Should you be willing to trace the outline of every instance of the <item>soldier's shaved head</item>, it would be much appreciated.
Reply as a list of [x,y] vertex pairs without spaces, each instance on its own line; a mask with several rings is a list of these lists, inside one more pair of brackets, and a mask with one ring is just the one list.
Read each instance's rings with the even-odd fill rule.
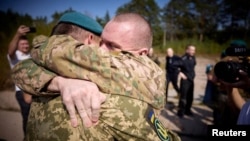
[[131,53],[138,54],[148,54],[148,50],[152,47],[152,32],[150,26],[146,20],[143,17],[138,14],[134,13],[123,13],[125,14],[120,14],[116,16],[109,22],[105,26],[102,34],[103,44],[105,44],[107,49],[118,49],[131,52]]
[[131,39],[136,47],[138,48],[145,47],[149,48],[152,47],[152,40],[153,40],[151,28],[149,24],[141,15],[134,13],[123,13],[125,14],[120,14],[115,17],[110,21],[121,23],[123,23],[127,25],[127,28],[131,28],[129,30],[133,31],[133,35],[134,35],[132,39]]

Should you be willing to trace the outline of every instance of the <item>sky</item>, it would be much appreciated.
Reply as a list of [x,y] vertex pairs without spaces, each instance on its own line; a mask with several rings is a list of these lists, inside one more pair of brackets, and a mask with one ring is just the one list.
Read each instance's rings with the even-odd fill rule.
[[[106,12],[108,11],[111,18],[115,15],[117,8],[125,4],[126,3],[130,2],[130,0],[0,0],[0,10],[3,11],[7,11],[7,9],[11,9],[12,11],[17,12],[21,14],[28,14],[35,18],[38,16],[46,16],[50,22],[51,18],[52,19],[51,17],[53,13],[58,12],[62,12],[66,10],[67,9],[71,8],[76,11],[86,14],[87,14],[93,18],[97,16],[101,18],[105,16]],[[160,8],[161,8],[170,0],[155,0]]]

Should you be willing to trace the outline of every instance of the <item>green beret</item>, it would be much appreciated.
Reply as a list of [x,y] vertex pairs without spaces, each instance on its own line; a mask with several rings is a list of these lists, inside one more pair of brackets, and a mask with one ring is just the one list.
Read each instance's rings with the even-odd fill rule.
[[61,22],[71,23],[85,29],[85,30],[89,31],[98,35],[101,35],[103,29],[101,25],[98,22],[91,18],[85,15],[78,12],[67,12],[69,13],[65,13],[59,20],[59,24]]

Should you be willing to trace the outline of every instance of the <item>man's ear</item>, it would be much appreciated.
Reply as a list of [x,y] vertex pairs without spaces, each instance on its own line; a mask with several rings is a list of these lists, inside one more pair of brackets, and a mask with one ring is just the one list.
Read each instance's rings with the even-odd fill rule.
[[149,51],[148,48],[142,48],[138,50],[138,54],[141,55],[148,55]]
[[88,44],[89,45],[93,43],[93,38],[94,38],[92,34],[89,34],[87,38]]

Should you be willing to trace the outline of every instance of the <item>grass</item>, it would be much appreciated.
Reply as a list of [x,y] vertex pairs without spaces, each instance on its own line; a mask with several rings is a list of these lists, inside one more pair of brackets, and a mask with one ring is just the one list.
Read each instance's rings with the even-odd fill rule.
[[1,49],[0,47],[0,69],[1,67],[0,72],[0,90],[13,90],[14,88],[14,84],[12,80],[11,79],[11,71],[10,66],[7,59],[7,46],[5,45],[3,45]]

